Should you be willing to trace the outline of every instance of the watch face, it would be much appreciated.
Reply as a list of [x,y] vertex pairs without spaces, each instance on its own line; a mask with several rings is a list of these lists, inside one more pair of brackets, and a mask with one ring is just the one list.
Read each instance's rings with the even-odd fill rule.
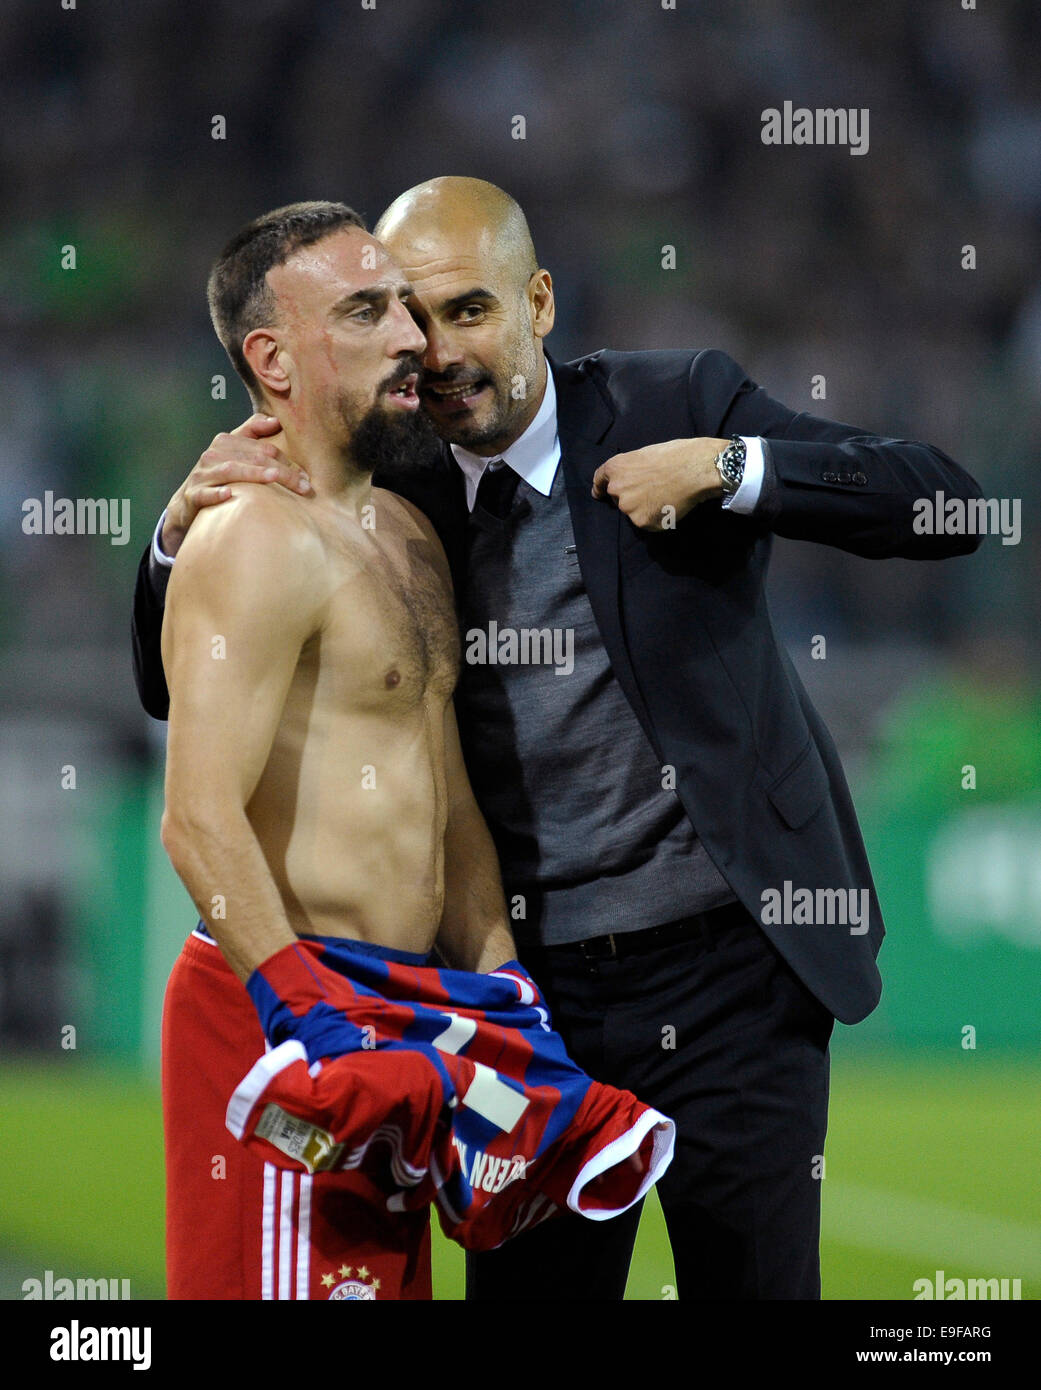
[[725,492],[729,495],[733,494],[739,486],[743,476],[743,470],[745,451],[743,445],[736,445],[732,443],[721,452],[716,461]]

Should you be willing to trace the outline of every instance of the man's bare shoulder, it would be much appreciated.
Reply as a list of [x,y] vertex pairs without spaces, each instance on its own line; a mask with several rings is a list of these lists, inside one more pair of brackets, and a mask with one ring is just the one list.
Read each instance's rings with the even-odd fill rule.
[[224,502],[205,509],[196,517],[179,550],[169,584],[162,636],[164,665],[173,702],[200,674],[200,665],[191,655],[199,650],[199,633],[221,634],[229,643],[243,638],[237,672],[253,681],[261,671],[281,669],[278,664],[296,658],[304,642],[323,627],[328,608],[327,566],[323,547],[310,518],[303,514],[304,499],[295,505],[291,496],[277,497],[276,490],[249,484],[232,485],[232,496]]
[[440,550],[440,541],[433,525],[425,513],[401,495],[383,488],[372,487],[372,499],[376,510],[377,526],[380,512],[384,512],[391,524],[404,535],[427,540],[435,544]]
[[320,564],[323,559],[320,528],[310,514],[315,500],[297,497],[278,487],[243,483],[230,485],[231,496],[226,502],[200,510],[179,550],[175,570],[184,570],[183,561],[207,563],[226,555],[260,569],[285,561]]
[[422,563],[431,564],[440,577],[447,590],[452,591],[452,583],[448,561],[440,539],[430,519],[414,504],[397,494],[380,488],[372,488],[372,494],[376,507],[377,527],[381,512],[386,517],[392,532],[404,540],[406,553],[422,556]]

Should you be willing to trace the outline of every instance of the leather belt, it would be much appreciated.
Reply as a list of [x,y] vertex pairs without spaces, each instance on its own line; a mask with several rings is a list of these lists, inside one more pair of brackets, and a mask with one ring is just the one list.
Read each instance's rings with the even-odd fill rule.
[[575,942],[539,946],[535,949],[555,956],[575,955],[587,960],[619,959],[668,946],[698,935],[712,939],[716,932],[741,920],[748,920],[748,912],[739,901],[658,926],[628,932],[612,933]]

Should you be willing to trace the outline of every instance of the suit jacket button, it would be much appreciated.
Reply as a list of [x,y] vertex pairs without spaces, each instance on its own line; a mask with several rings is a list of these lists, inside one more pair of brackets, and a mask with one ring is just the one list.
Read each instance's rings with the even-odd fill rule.
[[821,476],[823,481],[831,483],[837,481],[837,475],[833,472],[824,472]]
[[852,475],[852,482],[858,485],[862,485],[866,484],[868,480],[866,475],[862,472],[858,471]]
[[851,474],[843,472],[835,476],[835,481],[841,484],[847,484],[851,482]]

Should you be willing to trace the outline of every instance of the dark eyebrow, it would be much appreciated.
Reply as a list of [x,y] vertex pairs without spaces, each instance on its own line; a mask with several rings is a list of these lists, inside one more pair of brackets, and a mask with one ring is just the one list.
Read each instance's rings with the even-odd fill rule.
[[374,286],[359,290],[342,298],[333,305],[330,312],[337,313],[364,304],[377,304],[385,300],[394,292],[401,300],[412,296],[414,292],[413,286],[407,283],[397,286],[396,290],[392,290],[390,286]]
[[451,312],[467,304],[477,302],[491,304],[497,304],[499,300],[497,295],[490,291],[482,288],[474,288],[467,292],[453,297],[445,302],[442,309]]

